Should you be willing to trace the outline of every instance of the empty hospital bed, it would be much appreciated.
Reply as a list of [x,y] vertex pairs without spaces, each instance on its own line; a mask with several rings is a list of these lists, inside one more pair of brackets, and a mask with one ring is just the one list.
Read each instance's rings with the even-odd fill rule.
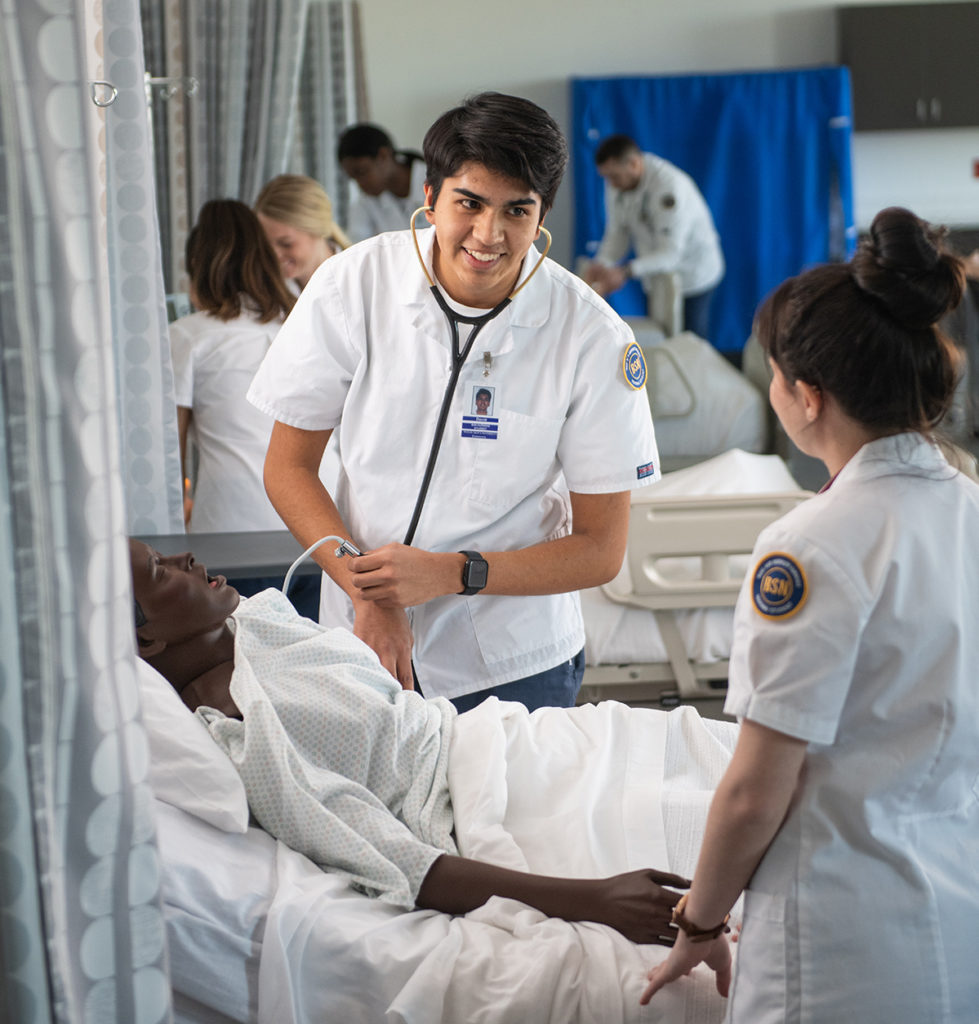
[[606,586],[581,592],[586,635],[586,670],[578,702],[615,698],[637,704],[667,707],[690,702],[708,716],[722,713],[732,635],[733,610],[758,532],[811,494],[799,488],[780,457],[750,453],[735,449],[691,467],[666,474],[660,481],[633,494],[626,559],[618,576]]

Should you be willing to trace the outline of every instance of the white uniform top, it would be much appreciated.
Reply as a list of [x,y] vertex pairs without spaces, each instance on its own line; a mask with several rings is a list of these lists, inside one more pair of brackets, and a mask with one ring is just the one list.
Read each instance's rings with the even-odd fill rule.
[[248,311],[232,321],[223,321],[203,311],[181,318],[169,325],[176,403],[192,410],[191,431],[199,453],[199,464],[189,532],[280,530],[285,526],[266,495],[263,480],[263,467],[273,420],[246,401],[245,395],[250,382],[281,325],[280,319],[263,325]]
[[651,153],[644,153],[642,174],[636,188],[624,192],[606,185],[605,198],[607,222],[603,238],[596,256],[597,262],[610,266],[616,265],[632,247],[636,255],[629,265],[631,277],[642,279],[645,288],[648,276],[660,273],[675,272],[680,275],[683,294],[689,296],[701,294],[716,286],[724,274],[725,266],[721,246],[709,208],[693,179],[671,163]]
[[921,1024],[975,1021],[979,999],[976,945],[979,899],[979,577],[979,486],[951,469],[936,448],[914,433],[870,442],[847,464],[830,487],[763,532],[756,547],[757,565],[739,598],[726,711],[810,742],[800,794],[750,882],[728,1020],[747,1023],[856,1021]]
[[[604,493],[629,490],[659,476],[655,441],[645,390],[633,390],[622,375],[623,356],[633,339],[630,330],[584,282],[547,259],[511,305],[481,331],[456,387],[435,472],[413,543],[427,551],[512,550],[570,533],[569,492]],[[284,423],[306,430],[334,429],[341,465],[335,500],[356,544],[365,551],[405,537],[421,482],[452,361],[449,328],[419,266],[409,231],[378,236],[328,261],[314,274],[249,389],[249,400]],[[510,681],[553,667],[582,649],[584,636],[577,593],[542,596],[445,596],[411,609],[415,665],[426,696],[456,696]],[[345,593],[324,578],[321,622],[349,625],[352,611]],[[486,421],[472,417],[477,389],[493,391]],[[417,235],[430,268],[434,228]],[[521,271],[525,277],[538,258],[532,246]],[[470,327],[463,325],[459,333],[464,344]]]
[[388,190],[375,197],[360,192],[351,204],[348,216],[347,233],[354,243],[384,232],[407,229],[412,212],[425,204],[424,186],[426,178],[426,165],[424,159],[414,159],[411,164],[411,172],[408,196],[402,199]]

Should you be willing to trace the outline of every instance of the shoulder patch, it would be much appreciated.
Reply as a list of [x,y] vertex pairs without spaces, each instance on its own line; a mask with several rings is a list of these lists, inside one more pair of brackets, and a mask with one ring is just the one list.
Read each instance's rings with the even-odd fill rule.
[[799,563],[790,555],[780,552],[773,552],[763,557],[755,568],[752,578],[752,601],[755,611],[768,620],[784,620],[796,614],[804,605],[808,597],[808,582],[804,571]]
[[647,373],[645,362],[641,347],[634,341],[627,346],[623,355],[622,369],[626,382],[635,390],[641,389],[645,384]]

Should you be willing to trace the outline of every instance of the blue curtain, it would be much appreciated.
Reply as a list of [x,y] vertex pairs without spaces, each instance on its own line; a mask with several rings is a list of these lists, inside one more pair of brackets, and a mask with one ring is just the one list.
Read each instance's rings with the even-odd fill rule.
[[[720,351],[740,351],[748,337],[756,305],[778,282],[812,264],[851,256],[856,238],[853,216],[851,160],[851,108],[849,74],[845,67],[788,71],[649,77],[572,79],[572,163],[574,176],[576,257],[592,257],[604,229],[603,183],[595,168],[594,155],[600,141],[612,133],[628,133],[644,148],[677,164],[695,179],[713,212],[728,268],[712,306],[711,340]],[[611,299],[621,315],[642,315],[646,304],[636,281]]]

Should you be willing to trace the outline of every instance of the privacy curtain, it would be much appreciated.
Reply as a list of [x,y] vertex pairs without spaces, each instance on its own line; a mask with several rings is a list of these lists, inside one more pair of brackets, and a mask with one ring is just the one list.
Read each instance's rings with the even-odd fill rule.
[[[0,521],[0,1018],[20,1024],[40,1022],[153,1024],[171,1019],[164,927],[159,898],[160,874],[146,773],[148,752],[136,695],[117,376],[113,340],[102,207],[106,154],[116,143],[132,176],[113,176],[107,191],[132,226],[123,228],[121,261],[134,260],[133,274],[119,284],[125,309],[142,308],[152,321],[152,298],[136,301],[151,272],[138,236],[151,230],[142,198],[137,108],[124,101],[112,119],[89,98],[90,80],[115,75],[121,101],[128,82],[142,89],[135,0],[103,3],[104,23],[83,0],[3,0],[0,15]],[[150,330],[131,318],[129,345]],[[100,54],[105,67],[92,74]]]
[[[714,296],[710,340],[720,351],[740,351],[749,335],[754,312],[760,300],[783,279],[814,263],[850,256],[856,240],[852,201],[850,88],[847,68],[829,68],[728,74],[572,79],[572,130],[576,257],[593,256],[604,229],[603,182],[595,169],[594,156],[600,141],[612,133],[630,134],[644,150],[654,152],[681,167],[696,180],[714,216],[727,263],[726,275]],[[644,307],[643,295],[636,284],[610,299],[621,314],[642,314]]]
[[141,0],[148,69],[157,84],[151,88],[154,145],[166,279],[169,292],[185,292],[183,254],[185,238],[198,210],[208,199],[232,197],[250,204],[267,180],[286,171],[307,174],[320,182],[334,201],[337,221],[344,224],[348,186],[338,178],[335,154],[337,138],[345,126],[365,116],[366,104],[358,4],[351,0]]

